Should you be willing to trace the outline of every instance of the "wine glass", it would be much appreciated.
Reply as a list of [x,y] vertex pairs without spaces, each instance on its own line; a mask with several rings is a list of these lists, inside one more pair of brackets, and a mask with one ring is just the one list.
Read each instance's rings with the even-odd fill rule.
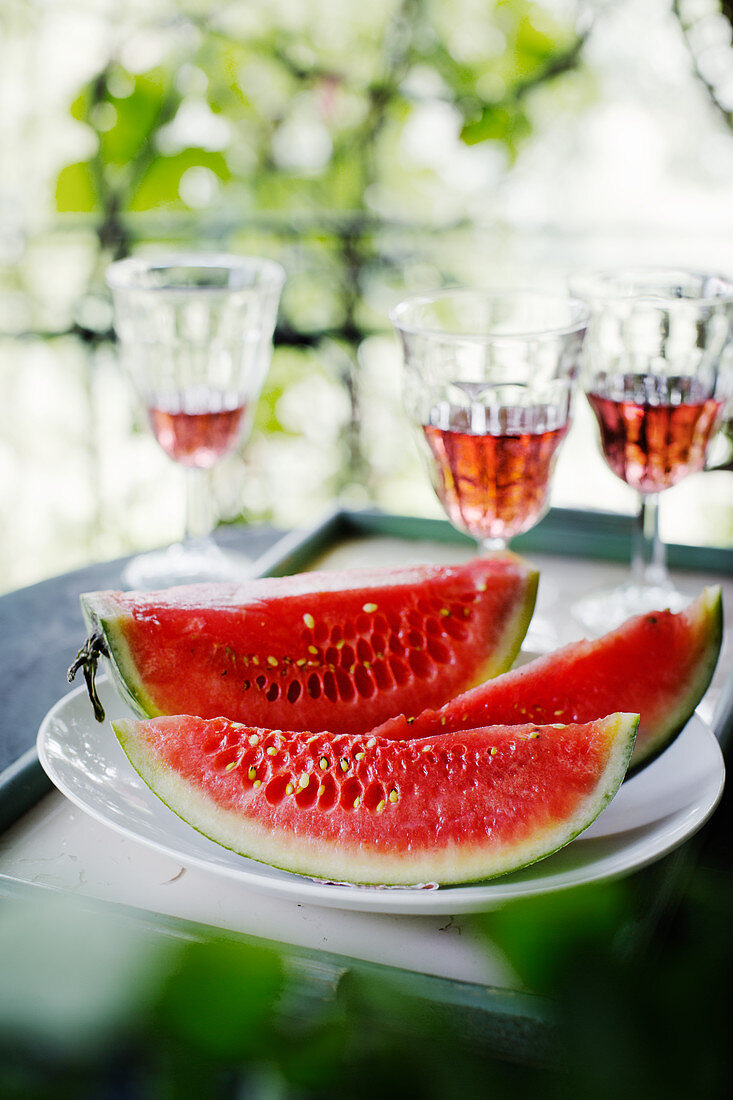
[[149,258],[133,257],[111,264],[106,277],[112,293],[122,362],[145,409],[153,435],[166,454],[185,469],[187,486],[184,542],[133,558],[124,571],[123,582],[136,590],[209,580],[240,579],[247,572],[244,557],[237,559],[221,551],[210,536],[214,525],[208,471],[247,435],[270,361],[272,337],[285,273],[280,265],[267,259],[227,254],[181,253]]
[[[569,429],[573,391],[587,319],[586,307],[569,296],[522,289],[494,291],[459,289],[410,298],[395,306],[390,316],[402,344],[404,363],[404,395],[407,412],[416,428],[436,493],[452,524],[475,539],[481,555],[506,551],[510,539],[534,526],[548,509],[551,481],[560,446]],[[531,648],[546,649],[555,645],[558,637],[547,621],[533,617]]]
[[591,633],[603,633],[636,613],[665,608],[679,610],[691,599],[677,588],[667,572],[665,548],[659,532],[659,494],[705,466],[708,446],[717,428],[731,385],[729,354],[733,316],[733,282],[724,276],[680,270],[642,269],[590,273],[571,280],[571,291],[587,303],[591,314],[585,343],[582,383],[597,422],[602,453],[612,472],[639,494],[639,507],[632,550],[631,577],[623,585],[590,594],[573,608],[575,616]]

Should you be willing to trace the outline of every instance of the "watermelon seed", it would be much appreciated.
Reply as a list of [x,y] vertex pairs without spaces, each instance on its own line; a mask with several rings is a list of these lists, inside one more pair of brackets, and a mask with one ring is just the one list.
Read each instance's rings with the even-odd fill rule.
[[318,648],[313,645],[309,645],[308,647],[308,651],[309,653],[314,655],[318,655]]
[[361,803],[361,798],[357,797],[353,803],[353,807],[354,809],[358,809]]
[[230,762],[226,765],[225,770],[227,772],[234,770],[242,761],[244,753],[241,753],[237,758]]
[[364,751],[360,751],[355,754],[355,758],[356,760],[360,760],[364,759],[365,755]]
[[310,781],[310,773],[304,772],[300,777],[298,782],[299,788],[303,789],[303,788],[307,787]]
[[288,795],[292,794],[294,789],[292,784],[288,783],[285,789],[285,793]]
[[278,659],[273,656],[268,656],[267,659],[269,665],[273,667],[277,667],[278,665]]
[[349,769],[349,762],[346,757],[342,757],[340,761],[340,766],[342,771],[345,772]]
[[253,782],[257,777],[257,773],[256,769],[253,765],[248,772],[248,779]]
[[392,789],[389,793],[389,801],[392,803],[396,803],[399,799],[399,795],[396,789]]
[[366,745],[369,749],[375,746],[377,742],[376,743],[376,738],[372,737],[367,741]]
[[253,786],[255,789],[260,787],[262,785],[262,781],[258,779],[256,779],[253,784]]
[[496,747],[492,747],[490,751],[490,755],[492,756],[496,755],[498,750],[497,749]]
[[376,811],[377,813],[381,813],[384,809],[386,804],[384,799],[382,799],[378,804],[376,807]]
[[374,603],[367,603],[363,605],[363,611],[367,613],[372,613],[378,611],[378,605]]
[[441,608],[439,612],[442,618],[443,617],[449,617],[451,613],[449,609],[447,608]]
[[296,665],[297,667],[301,667],[305,666],[307,662],[305,658],[301,658],[296,661]]
[[337,650],[341,650],[345,644],[345,639],[341,638],[338,642],[335,643],[335,647]]
[[319,761],[319,765],[322,770],[326,770],[329,765],[328,759],[324,756],[322,756]]
[[321,797],[325,791],[325,785],[322,783],[318,786],[317,797]]
[[303,616],[303,620],[308,628],[313,629],[315,622],[313,615],[309,613],[305,613]]
[[254,746],[258,744],[260,740],[259,734],[254,733],[250,735],[249,740],[249,745]]
[[271,756],[275,756],[277,753],[277,748],[273,746],[269,746],[266,750],[267,755]]

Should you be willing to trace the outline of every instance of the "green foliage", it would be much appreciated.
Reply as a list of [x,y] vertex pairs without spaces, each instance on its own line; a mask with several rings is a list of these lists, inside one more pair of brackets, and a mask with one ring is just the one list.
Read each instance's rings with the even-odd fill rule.
[[155,1015],[157,1026],[178,1040],[196,1047],[209,1058],[235,1062],[263,1058],[273,1024],[276,1000],[284,985],[282,962],[275,951],[221,938],[205,943],[194,943],[183,953],[160,990]]
[[55,197],[57,210],[62,213],[92,213],[99,208],[100,198],[92,165],[88,162],[77,162],[68,165],[61,169],[56,182]]
[[193,168],[200,167],[214,173],[221,182],[232,177],[226,160],[221,153],[208,151],[200,148],[191,147],[171,155],[161,155],[152,160],[130,198],[129,207],[131,211],[145,211],[169,207],[182,206],[181,183],[184,173]]
[[[376,166],[377,148],[388,124],[403,128],[426,97],[415,95],[408,82],[412,73],[432,70],[443,88],[438,98],[452,103],[465,120],[464,137],[469,142],[487,140],[501,144],[512,157],[533,128],[521,100],[528,88],[539,85],[575,63],[580,39],[570,28],[551,21],[541,5],[523,0],[498,0],[482,9],[481,20],[503,38],[504,47],[492,57],[457,57],[451,43],[451,5],[445,0],[397,0],[382,5],[371,27],[353,14],[339,29],[350,50],[345,56],[335,49],[315,8],[293,27],[259,13],[261,31],[250,35],[223,34],[207,21],[190,19],[196,33],[171,35],[169,51],[154,68],[142,73],[131,72],[115,57],[79,91],[70,107],[71,116],[93,132],[98,147],[89,161],[62,168],[57,183],[57,208],[62,212],[101,213],[183,208],[179,185],[186,167],[205,166],[230,185],[227,200],[260,210],[290,210],[302,206],[323,211],[365,209]],[[199,140],[188,141],[182,126],[179,149],[165,148],[164,129],[192,105],[227,124],[216,149]],[[495,78],[503,92],[494,100],[480,91],[488,76]],[[465,16],[476,19],[475,8]]]
[[[399,1097],[528,1100],[594,1096],[600,1100],[641,1100],[677,1096],[726,1097],[731,1061],[726,1009],[733,972],[729,930],[733,911],[731,884],[713,869],[689,874],[671,890],[668,863],[634,878],[522,901],[476,918],[475,925],[533,990],[541,989],[543,1011],[519,1024],[512,1043],[500,1049],[495,1040],[517,1015],[516,995],[485,991],[495,1011],[440,1003],[402,972],[329,958],[304,959],[301,953],[214,931],[191,940],[133,922],[107,907],[85,909],[79,898],[44,897],[42,905],[5,898],[0,931],[0,964],[4,977],[0,1002],[0,1093],[3,1097],[112,1096],[245,1096],[303,1100],[313,1097]],[[664,922],[650,918],[650,908],[660,889],[665,891]]]
[[496,912],[476,919],[477,927],[510,958],[522,983],[535,992],[549,994],[561,987],[569,979],[576,981],[581,960],[600,942],[612,947],[616,932],[630,916],[630,899],[624,884],[612,883],[589,888],[582,888],[520,901]]
[[[334,471],[333,484],[360,484],[372,494],[360,420],[359,346],[376,316],[365,300],[377,277],[397,287],[405,273],[405,257],[388,247],[376,227],[402,222],[439,225],[462,217],[449,176],[451,149],[441,147],[443,128],[432,150],[425,120],[449,111],[455,124],[454,144],[492,143],[510,163],[533,132],[530,92],[546,87],[578,64],[583,37],[569,25],[562,25],[536,0],[376,0],[371,5],[276,4],[259,1],[246,5],[185,5],[172,22],[155,8],[121,24],[129,37],[112,35],[109,56],[69,103],[70,116],[89,133],[92,154],[60,168],[54,188],[57,212],[74,215],[93,224],[99,249],[89,294],[100,294],[99,280],[108,261],[161,238],[181,245],[252,251],[263,226],[269,234],[268,250],[285,264],[289,276],[275,343],[305,358],[302,367],[289,370],[292,385],[314,368],[310,348],[318,354],[335,342],[346,355],[334,376],[352,410],[341,423],[343,470]],[[275,369],[268,379],[254,432],[293,434],[276,411],[291,382]],[[157,44],[156,62],[137,72],[130,42],[150,36]],[[426,150],[413,146],[416,125]],[[386,310],[380,310],[379,323],[386,327]],[[107,336],[90,333],[94,344]]]

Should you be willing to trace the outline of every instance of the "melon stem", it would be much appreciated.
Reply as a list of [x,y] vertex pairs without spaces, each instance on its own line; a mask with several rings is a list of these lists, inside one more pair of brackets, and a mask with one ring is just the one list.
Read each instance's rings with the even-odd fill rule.
[[67,671],[67,681],[72,683],[80,667],[82,669],[88,693],[96,720],[101,723],[105,717],[105,712],[97,692],[95,679],[98,661],[100,656],[109,656],[109,651],[101,629],[89,636],[78,652],[74,661]]

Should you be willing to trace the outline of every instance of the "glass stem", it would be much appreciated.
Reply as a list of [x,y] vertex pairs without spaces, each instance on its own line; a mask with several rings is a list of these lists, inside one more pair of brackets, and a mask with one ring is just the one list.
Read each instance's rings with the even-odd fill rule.
[[670,584],[666,564],[666,550],[659,531],[659,494],[642,494],[640,500],[640,506],[633,534],[632,555],[632,582],[639,587],[664,587]]
[[191,467],[185,469],[186,479],[185,541],[202,541],[210,537],[214,527],[213,495],[211,488],[208,470],[203,470]]
[[502,538],[484,538],[478,540],[478,555],[482,557],[487,557],[498,553],[502,553],[506,551],[508,545],[506,540]]

